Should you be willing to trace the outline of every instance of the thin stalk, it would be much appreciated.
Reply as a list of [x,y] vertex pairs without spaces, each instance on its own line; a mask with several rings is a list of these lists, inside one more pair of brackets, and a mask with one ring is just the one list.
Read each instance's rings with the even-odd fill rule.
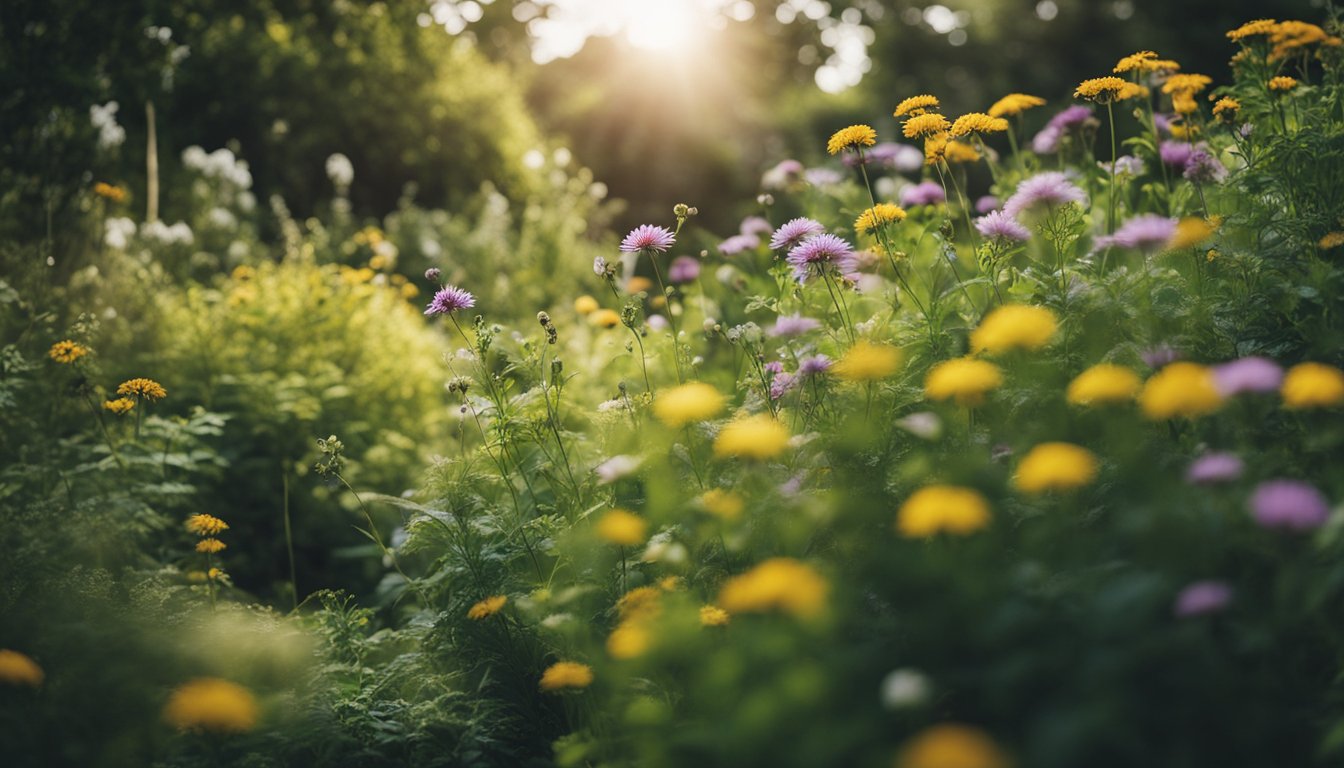
[[281,465],[283,497],[283,520],[288,560],[293,610],[298,610],[296,570],[290,511],[289,477],[282,461]]

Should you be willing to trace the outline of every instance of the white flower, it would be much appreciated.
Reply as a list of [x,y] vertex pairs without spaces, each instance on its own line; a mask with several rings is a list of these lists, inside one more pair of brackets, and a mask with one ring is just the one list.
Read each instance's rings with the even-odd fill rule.
[[129,239],[136,231],[136,224],[130,218],[110,218],[105,221],[105,230],[104,241],[107,246],[120,250],[125,249]]
[[[600,484],[607,485],[632,474],[638,469],[642,460],[638,457],[626,455],[616,455],[595,467],[594,471],[598,476]],[[623,404],[619,401],[609,401],[602,404],[614,403],[617,408]],[[600,412],[603,406],[598,406]]]
[[348,157],[340,153],[334,153],[327,158],[325,165],[327,176],[338,189],[344,189],[350,186],[354,177],[354,168]]
[[689,555],[685,546],[672,540],[670,532],[661,532],[650,539],[640,559],[644,562],[661,562],[673,565],[684,563]]
[[99,137],[98,141],[100,148],[111,149],[120,146],[126,140],[126,132],[117,122],[115,117],[120,105],[115,101],[111,101],[102,106],[96,105],[90,106],[90,119],[93,126],[99,130]]
[[931,412],[916,412],[906,416],[896,422],[897,426],[912,434],[927,440],[937,439],[942,433],[942,425],[938,416]]
[[887,709],[898,709],[915,706],[923,703],[928,699],[930,688],[928,678],[921,672],[911,669],[898,669],[891,672],[884,678],[881,688],[881,701]]
[[233,213],[227,209],[222,207],[213,207],[207,214],[207,219],[212,226],[219,229],[233,229],[237,224],[237,220]]
[[180,222],[170,225],[166,225],[161,221],[157,220],[143,224],[140,234],[143,238],[156,241],[168,245],[181,244],[188,245],[194,242],[193,232],[185,222]]

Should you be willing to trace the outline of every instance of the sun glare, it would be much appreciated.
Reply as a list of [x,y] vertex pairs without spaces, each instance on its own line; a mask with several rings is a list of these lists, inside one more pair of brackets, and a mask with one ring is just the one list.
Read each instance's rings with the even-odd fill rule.
[[625,37],[631,45],[645,50],[660,51],[681,47],[694,42],[698,28],[703,26],[705,21],[698,4],[687,0],[639,0],[635,2],[621,3],[621,11],[625,18],[623,24]]

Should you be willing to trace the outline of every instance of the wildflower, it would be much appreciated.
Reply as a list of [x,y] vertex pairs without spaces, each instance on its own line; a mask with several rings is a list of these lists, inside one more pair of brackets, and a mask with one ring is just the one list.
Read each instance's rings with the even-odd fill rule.
[[1084,203],[1087,195],[1061,172],[1045,172],[1021,181],[1014,193],[1004,204],[1003,210],[1006,215],[1016,218],[1023,212],[1040,205],[1051,207],[1060,206],[1070,203]]
[[575,299],[573,306],[576,313],[582,316],[587,316],[598,310],[600,305],[596,299],[589,295],[582,295]]
[[745,499],[739,494],[733,491],[715,488],[704,492],[699,499],[700,506],[707,512],[726,521],[731,521],[740,518],[745,509]]
[[134,399],[124,397],[103,401],[102,407],[106,410],[116,415],[123,415],[133,409],[136,403]]
[[428,306],[424,311],[424,315],[429,316],[440,314],[451,314],[460,310],[475,307],[475,297],[469,292],[451,285],[446,285],[435,293]]
[[634,275],[626,281],[624,288],[627,293],[632,295],[642,293],[647,293],[653,289],[654,285],[654,281],[647,277],[639,275]]
[[1001,243],[1024,242],[1030,238],[1030,232],[1013,217],[999,210],[994,210],[974,220],[974,224],[978,232],[987,239]]
[[185,524],[187,529],[190,533],[200,536],[215,536],[229,528],[228,524],[213,515],[197,513],[190,516]]
[[[1136,177],[1141,175],[1145,172],[1146,167],[1142,159],[1132,155],[1118,156],[1114,162],[1114,174],[1118,177],[1123,176]],[[1109,173],[1112,169],[1112,165],[1105,162],[1098,162],[1098,166]]]
[[1163,94],[1172,95],[1190,95],[1201,92],[1212,83],[1212,79],[1207,75],[1188,73],[1170,75],[1164,83],[1161,90]]
[[986,526],[989,521],[989,505],[986,499],[975,490],[963,487],[946,485],[931,485],[920,489],[910,496],[899,509],[896,524],[898,531],[904,536],[912,538],[932,536],[941,532],[959,535],[969,534]]
[[1085,105],[1072,105],[1055,115],[1039,133],[1032,139],[1032,150],[1038,154],[1049,154],[1058,151],[1062,141],[1068,133],[1082,130],[1087,127],[1096,125],[1093,108]]
[[1252,494],[1249,503],[1254,520],[1262,527],[1292,531],[1307,531],[1323,526],[1329,515],[1329,503],[1319,490],[1309,484],[1295,480],[1279,479],[1261,483]]
[[981,134],[1003,132],[1007,131],[1009,127],[1007,120],[984,113],[973,112],[958,117],[952,124],[948,132],[950,136],[955,137],[965,136],[974,133]]
[[588,317],[590,323],[596,326],[607,328],[613,328],[621,323],[621,317],[619,313],[609,308],[603,308],[591,313]]
[[1329,365],[1313,362],[1305,362],[1294,366],[1286,372],[1280,391],[1286,408],[1292,409],[1305,409],[1337,406],[1344,403],[1344,371]]
[[982,404],[986,394],[1002,384],[1002,373],[998,367],[989,362],[972,358],[959,358],[940,363],[931,369],[926,377],[924,386],[926,397],[935,400],[954,400],[958,405],[975,406]]
[[1171,250],[1182,250],[1196,246],[1205,241],[1213,232],[1216,226],[1214,222],[1200,217],[1185,217],[1177,222],[1175,230],[1167,244],[1167,248]]
[[1187,483],[1194,485],[1208,485],[1233,481],[1241,477],[1245,468],[1244,462],[1234,454],[1222,452],[1205,453],[1195,460],[1187,469],[1185,477]]
[[1181,358],[1181,353],[1167,344],[1160,344],[1155,347],[1142,351],[1139,355],[1146,365],[1156,370],[1161,368]]
[[847,127],[835,132],[828,141],[827,150],[829,154],[835,155],[847,150],[873,146],[876,142],[876,132],[869,126],[860,124]]
[[927,137],[949,131],[952,126],[945,117],[937,113],[927,113],[911,117],[903,123],[903,135],[910,139]]
[[1154,253],[1165,248],[1176,233],[1177,225],[1176,219],[1153,214],[1141,214],[1128,220],[1111,235],[1096,238],[1095,244],[1097,248],[1117,247],[1142,251],[1146,253]]
[[329,179],[337,188],[344,189],[349,187],[353,181],[354,175],[353,164],[347,156],[341,153],[334,153],[325,160],[325,170]]
[[610,458],[595,467],[593,472],[598,476],[599,484],[608,485],[632,474],[637,470],[641,462],[639,458],[626,455],[618,455]]
[[1287,92],[1293,89],[1298,85],[1298,81],[1294,78],[1287,76],[1277,76],[1270,79],[1267,84],[1270,91],[1277,92]]
[[1192,583],[1182,589],[1174,602],[1173,613],[1177,618],[1189,618],[1221,611],[1231,603],[1233,595],[1232,588],[1223,581],[1205,580]]
[[718,627],[725,626],[730,622],[731,616],[728,612],[721,608],[711,604],[703,606],[699,610],[699,620],[702,627]]
[[69,364],[74,362],[89,353],[89,348],[71,340],[64,340],[54,343],[50,348],[48,354],[51,359],[62,364]]
[[778,557],[765,560],[745,573],[728,579],[720,589],[717,604],[730,613],[781,611],[803,619],[818,615],[824,609],[829,585],[814,569],[802,562],[790,558]]
[[1212,371],[1201,365],[1185,362],[1177,362],[1167,365],[1147,380],[1139,397],[1140,406],[1147,417],[1156,420],[1206,415],[1218,409],[1222,403],[1222,397],[1218,390]]
[[215,538],[205,538],[195,544],[195,549],[198,553],[213,554],[217,553],[225,549],[226,545],[221,541]]
[[773,337],[789,337],[798,336],[820,327],[820,322],[814,319],[795,314],[786,316],[779,316],[768,334]]
[[969,726],[947,723],[927,728],[910,740],[902,749],[896,763],[896,768],[1009,768],[1009,762],[994,741],[983,731]]
[[792,374],[781,372],[776,372],[771,379],[769,389],[769,395],[771,400],[778,400],[794,388],[797,383],[797,377]]
[[1014,484],[1017,489],[1026,493],[1038,494],[1051,491],[1065,491],[1085,486],[1094,480],[1098,471],[1098,459],[1093,453],[1077,445],[1061,442],[1041,443],[1032,448],[1019,463],[1017,473],[1014,478]]
[[665,252],[676,242],[673,233],[665,227],[645,224],[635,228],[623,239],[619,247],[620,251],[627,253],[652,252]]
[[222,733],[239,733],[249,731],[255,727],[259,714],[258,705],[252,693],[245,688],[232,682],[216,678],[199,678],[179,686],[171,695],[163,711],[164,720],[178,729]]
[[1033,306],[1013,304],[999,307],[988,314],[970,336],[972,351],[997,354],[1015,349],[1037,350],[1047,345],[1056,333],[1058,326],[1054,315],[1049,309]]
[[1214,105],[1212,111],[1213,116],[1226,123],[1231,123],[1235,121],[1238,113],[1241,108],[1241,104],[1237,99],[1230,97],[1221,97]]
[[1113,69],[1113,73],[1120,74],[1134,71],[1143,72],[1147,71],[1152,62],[1157,60],[1157,54],[1152,51],[1140,51],[1123,58],[1117,63]]
[[786,259],[793,269],[795,279],[801,283],[818,274],[828,264],[833,265],[840,274],[847,274],[856,270],[855,254],[851,245],[843,239],[831,234],[821,234],[809,238],[790,250]]
[[1163,141],[1159,148],[1159,156],[1162,162],[1167,166],[1180,169],[1183,173],[1195,151],[1194,146],[1185,142]]
[[118,385],[117,394],[125,396],[131,396],[152,402],[161,399],[166,396],[166,391],[160,384],[153,380],[145,378],[133,378]]
[[823,233],[825,228],[819,223],[809,218],[793,218],[779,227],[772,235],[769,246],[772,250],[792,249],[807,239]]
[[1142,95],[1143,91],[1141,86],[1114,76],[1107,76],[1085,80],[1076,88],[1074,94],[1075,98],[1084,98],[1101,103],[1117,102]]
[[1280,387],[1284,377],[1283,369],[1274,362],[1264,357],[1251,356],[1213,367],[1215,385],[1224,397],[1243,393],[1266,392],[1276,392]]
[[727,399],[713,387],[702,382],[689,382],[659,393],[653,404],[654,415],[667,426],[676,429],[691,423],[710,419],[722,411]]
[[764,218],[760,216],[748,216],[741,221],[739,227],[739,233],[742,235],[753,235],[758,236],[771,234],[773,229],[769,222]]
[[753,250],[758,247],[761,241],[759,236],[752,234],[740,234],[729,237],[717,246],[719,253],[725,256],[732,256]]
[[798,372],[800,376],[810,376],[822,374],[832,369],[833,364],[829,357],[824,354],[818,354],[800,359]]
[[641,586],[630,590],[619,599],[616,606],[619,616],[623,621],[632,619],[647,618],[658,615],[662,609],[661,598],[661,591],[657,588],[649,586]]
[[1336,231],[1332,231],[1323,236],[1319,241],[1318,245],[1321,249],[1328,250],[1336,248],[1344,244],[1344,232]]
[[992,195],[985,195],[978,198],[973,206],[978,214],[985,215],[999,208],[1000,202],[998,198]]
[[0,684],[15,686],[39,687],[43,682],[45,675],[43,670],[35,661],[25,654],[9,649],[0,649]]
[[924,114],[927,110],[940,108],[940,102],[935,96],[923,94],[906,98],[899,103],[895,109],[893,116],[898,117],[916,117]]
[[907,215],[901,207],[888,203],[879,203],[873,207],[866,209],[857,217],[854,223],[855,232],[864,233],[876,230],[885,225],[903,221]]
[[893,710],[920,705],[928,700],[931,687],[927,676],[917,670],[911,669],[897,669],[887,674],[881,684],[880,699],[885,708]]
[[592,669],[584,664],[568,661],[560,661],[550,666],[544,671],[539,683],[540,690],[544,692],[553,692],[565,689],[582,689],[588,687],[593,681],[594,677]]
[[644,542],[647,538],[647,524],[644,519],[626,510],[615,508],[605,513],[596,524],[595,531],[598,537],[610,543],[622,546],[634,546]]
[[627,621],[618,625],[607,638],[606,649],[611,657],[623,660],[639,657],[648,651],[653,641],[652,633],[646,623],[641,621]]
[[1201,147],[1197,147],[1187,162],[1183,174],[1184,178],[1197,184],[1221,183],[1227,177],[1227,169],[1212,154]]
[[843,380],[855,382],[867,382],[880,380],[889,377],[897,371],[901,363],[901,352],[896,348],[886,344],[875,344],[861,339],[849,349],[831,368],[832,374]]
[[901,205],[907,208],[922,205],[935,205],[946,201],[946,194],[941,185],[932,181],[927,181],[905,187],[901,192]]
[[1277,25],[1273,19],[1261,19],[1248,22],[1233,30],[1226,33],[1228,39],[1234,41],[1240,41],[1248,37],[1257,36],[1268,36],[1273,32]]
[[494,595],[486,598],[474,604],[467,612],[467,618],[474,620],[482,620],[490,617],[498,613],[504,606],[507,602],[507,596],[503,595]]
[[1046,104],[1045,100],[1039,97],[1020,93],[1011,93],[995,102],[988,110],[987,114],[992,117],[1009,117],[1018,115],[1028,110]]
[[1132,401],[1139,390],[1141,383],[1137,374],[1128,368],[1111,364],[1099,364],[1087,369],[1072,380],[1066,391],[1066,399],[1071,405],[1092,406],[1113,403],[1120,403]]
[[93,188],[94,194],[115,203],[119,203],[124,202],[127,196],[126,190],[119,186],[108,184],[104,182],[96,182]]
[[765,414],[760,414],[739,419],[728,424],[719,433],[713,444],[713,453],[719,457],[737,457],[749,459],[764,460],[776,457],[787,448],[791,437],[787,429],[776,420]]

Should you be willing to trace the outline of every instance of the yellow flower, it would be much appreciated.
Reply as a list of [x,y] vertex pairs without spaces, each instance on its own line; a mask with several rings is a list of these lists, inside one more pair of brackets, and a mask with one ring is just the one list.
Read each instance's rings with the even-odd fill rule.
[[873,146],[876,142],[876,132],[869,125],[853,125],[835,132],[830,138],[827,145],[828,154],[834,155],[849,149],[857,149],[861,147]]
[[1076,89],[1073,95],[1077,98],[1085,98],[1102,103],[1121,101],[1142,95],[1145,91],[1142,87],[1118,77],[1112,76],[1084,80]]
[[1176,229],[1167,245],[1169,250],[1182,250],[1196,246],[1205,241],[1215,230],[1218,222],[1198,217],[1184,217],[1178,223]]
[[708,627],[716,627],[725,626],[730,622],[731,616],[728,612],[714,605],[704,605],[699,610],[699,618],[701,626]]
[[1298,85],[1298,81],[1294,78],[1286,76],[1278,76],[1271,78],[1268,82],[1269,91],[1284,92],[1290,91]]
[[863,233],[875,230],[885,225],[903,221],[907,215],[902,207],[889,203],[881,203],[865,210],[855,219],[854,228],[856,232]]
[[946,132],[943,132],[926,137],[924,142],[925,162],[926,165],[935,165],[946,157],[947,152],[950,141]]
[[979,729],[957,724],[940,724],[923,730],[904,746],[895,764],[895,768],[1009,768],[1009,762],[1001,750],[989,736]]
[[1173,121],[1169,127],[1173,139],[1180,140],[1188,140],[1200,134],[1200,127],[1196,124]]
[[605,328],[613,328],[621,323],[620,315],[614,310],[608,308],[604,308],[591,313],[588,317],[591,324]]
[[656,397],[652,406],[655,417],[669,427],[676,429],[691,423],[708,420],[722,412],[726,401],[725,397],[713,387],[702,382],[690,382],[661,392]]
[[399,292],[402,298],[409,301],[413,299],[420,294],[420,289],[415,285],[408,282],[400,285]]
[[256,274],[255,268],[249,265],[239,265],[233,269],[230,276],[233,280],[242,282],[250,280],[254,278]]
[[504,595],[495,595],[486,598],[474,604],[467,612],[467,618],[474,620],[482,620],[490,617],[498,613],[504,606],[507,602],[508,598]]
[[1161,90],[1165,95],[1182,94],[1189,95],[1201,92],[1212,83],[1212,78],[1206,75],[1190,73],[1192,74],[1171,74],[1164,83]]
[[1237,28],[1226,33],[1228,39],[1234,41],[1239,41],[1249,37],[1263,35],[1267,36],[1273,32],[1277,25],[1273,19],[1261,19],[1248,22]]
[[122,415],[132,410],[135,406],[135,402],[132,398],[122,397],[102,402],[102,407],[116,415]]
[[254,729],[260,713],[255,698],[248,689],[231,682],[216,678],[200,678],[181,685],[172,693],[163,711],[163,718],[171,725],[182,730],[196,730],[221,733],[240,733]]
[[936,97],[926,94],[906,98],[898,104],[893,114],[896,117],[909,116],[913,117],[921,115],[931,109],[939,109],[940,103]]
[[887,344],[876,344],[860,339],[831,368],[831,373],[842,380],[856,382],[868,382],[884,379],[894,374],[901,366],[902,358],[900,350]]
[[1066,401],[1073,405],[1092,406],[1113,403],[1122,403],[1132,401],[1142,385],[1137,373],[1127,368],[1111,364],[1098,364],[1084,371],[1071,381],[1066,392]]
[[71,340],[62,340],[53,344],[48,352],[50,359],[63,364],[70,364],[89,353],[89,348]]
[[641,586],[630,590],[618,600],[616,607],[621,621],[650,618],[659,614],[662,607],[662,592],[659,588],[648,586]]
[[824,578],[808,565],[790,558],[779,557],[766,560],[745,573],[731,578],[724,583],[719,592],[717,604],[730,613],[781,611],[803,618],[816,616],[824,609],[829,586]]
[[1237,114],[1241,107],[1240,101],[1231,97],[1221,97],[1214,105],[1212,112],[1213,116],[1227,123],[1235,121]]
[[576,313],[585,316],[591,314],[599,309],[599,303],[595,298],[589,295],[583,295],[575,299],[573,306]]
[[94,186],[93,190],[96,195],[115,203],[119,203],[124,202],[127,196],[127,192],[124,188],[102,182],[97,182]]
[[0,649],[0,683],[15,686],[26,686],[35,688],[41,685],[44,679],[44,673],[42,669],[35,661],[25,654],[7,649]]
[[1216,386],[1212,372],[1204,366],[1186,362],[1178,362],[1168,365],[1148,379],[1139,397],[1140,406],[1147,417],[1154,420],[1201,416],[1217,410],[1222,405],[1222,397]]
[[1009,125],[1006,119],[989,115],[984,113],[972,112],[959,117],[953,122],[949,131],[950,136],[955,137],[965,136],[975,132],[979,134],[1008,131]]
[[989,504],[981,494],[970,488],[946,485],[931,485],[920,489],[910,496],[898,511],[896,526],[901,535],[912,538],[930,537],[940,532],[959,535],[968,534],[987,526],[990,516]]
[[166,396],[166,391],[160,384],[153,380],[145,378],[135,378],[124,382],[117,388],[117,394],[125,396],[131,396],[150,401],[156,401]]
[[1276,24],[1270,36],[1270,43],[1274,46],[1269,55],[1269,61],[1278,61],[1295,54],[1301,49],[1312,44],[1338,45],[1337,40],[1326,33],[1324,29],[1314,24],[1300,21],[1286,21]]
[[1299,409],[1336,406],[1344,402],[1344,371],[1329,365],[1312,362],[1305,362],[1294,366],[1286,372],[1280,391],[1286,408]]
[[597,523],[595,529],[598,536],[609,543],[625,546],[633,546],[643,543],[647,537],[647,522],[642,518],[628,511],[617,508],[606,512]]
[[1175,112],[1182,115],[1187,115],[1192,114],[1198,111],[1198,104],[1192,95],[1185,92],[1182,92],[1172,95],[1172,107]]
[[929,136],[946,132],[950,129],[951,125],[943,115],[936,113],[926,113],[911,117],[904,122],[903,129],[903,135],[910,139]]
[[223,520],[208,514],[193,514],[187,520],[186,527],[189,532],[200,536],[215,536],[230,527]]
[[980,158],[980,154],[974,146],[960,141],[948,141],[943,149],[942,154],[944,160],[949,163],[966,163],[978,161]]
[[545,670],[540,680],[539,689],[545,692],[552,692],[564,689],[582,689],[590,686],[594,678],[592,670],[588,665],[569,661],[560,661],[552,665]]
[[1019,93],[1011,93],[995,102],[988,110],[988,115],[995,117],[1009,117],[1018,115],[1025,111],[1046,104],[1045,100],[1036,96]]
[[681,588],[681,577],[674,575],[669,575],[659,580],[657,584],[658,588],[667,592],[675,591]]
[[626,282],[625,289],[627,293],[634,294],[651,291],[655,285],[653,280],[647,277],[635,275]]
[[1145,72],[1153,61],[1157,61],[1157,54],[1152,51],[1140,51],[1123,58],[1113,67],[1113,72],[1118,74],[1133,71]]
[[1015,349],[1036,350],[1047,345],[1058,330],[1054,314],[1049,309],[1029,305],[1009,304],[1000,307],[988,314],[971,334],[970,339],[972,350],[976,352],[987,351],[993,355]]
[[207,578],[211,580],[218,580],[225,576],[225,572],[221,569],[217,567],[211,567],[206,574]]
[[195,550],[199,553],[203,553],[212,554],[217,553],[225,549],[226,545],[221,541],[215,538],[205,538],[195,544]]
[[1016,488],[1023,492],[1036,494],[1052,491],[1063,491],[1085,486],[1094,480],[1098,471],[1098,460],[1093,453],[1077,445],[1061,442],[1051,442],[1036,445],[1021,460],[1013,482]]
[[731,491],[715,488],[704,492],[700,497],[699,501],[704,510],[715,516],[727,521],[736,520],[741,516],[745,508],[745,499],[738,493]]
[[1002,384],[1002,373],[998,367],[989,362],[972,358],[960,358],[943,362],[933,367],[925,378],[925,395],[932,400],[954,400],[958,405],[975,406],[982,404],[986,394]]
[[713,451],[716,457],[736,457],[760,460],[770,459],[780,454],[787,448],[791,436],[787,428],[768,415],[760,414],[739,419],[728,424],[720,431],[713,445]]
[[626,621],[618,625],[609,636],[606,643],[606,648],[610,656],[616,659],[629,659],[644,655],[653,643],[653,635],[646,623],[641,621]]
[[1328,250],[1344,245],[1344,232],[1336,231],[1332,231],[1323,236],[1318,243],[1320,248]]

